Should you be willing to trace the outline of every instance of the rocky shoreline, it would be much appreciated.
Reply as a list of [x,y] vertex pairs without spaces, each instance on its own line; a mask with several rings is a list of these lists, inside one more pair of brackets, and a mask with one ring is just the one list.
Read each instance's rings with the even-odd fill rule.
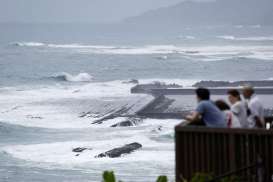
[[[168,119],[182,119],[190,112],[189,108],[182,107],[184,102],[187,95],[194,95],[194,91],[196,87],[207,87],[211,88],[211,93],[217,95],[225,95],[227,90],[231,87],[239,87],[244,85],[249,84],[256,87],[257,92],[273,95],[273,81],[240,81],[236,82],[214,81],[202,81],[194,84],[192,88],[184,88],[180,85],[174,84],[169,85],[160,83],[148,84],[138,84],[131,89],[132,94],[137,94],[142,93],[153,95],[154,99],[133,114],[128,114],[131,108],[129,107],[121,107],[120,109],[114,110],[101,116],[90,124],[101,124],[110,120],[117,118],[125,118],[121,122],[120,120],[116,123],[108,126],[113,128],[120,127],[131,127],[139,125],[145,118]],[[123,146],[115,148],[95,156],[97,158],[107,157],[112,158],[121,157],[122,155],[129,154],[133,152],[142,148],[142,144],[135,142]],[[78,156],[83,152],[87,150],[93,150],[89,147],[77,147],[71,151],[77,154],[75,155]],[[265,116],[273,116],[273,109],[268,107],[265,111]],[[78,117],[86,117],[90,115],[89,111],[87,114],[81,115]]]

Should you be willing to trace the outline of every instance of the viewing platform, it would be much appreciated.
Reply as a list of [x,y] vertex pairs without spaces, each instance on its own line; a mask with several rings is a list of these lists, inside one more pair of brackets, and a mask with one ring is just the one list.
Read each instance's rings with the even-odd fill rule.
[[[197,173],[202,173],[215,177],[207,182],[215,182],[223,179],[227,177],[234,177],[238,178],[240,182],[268,182],[273,181],[273,129],[240,129],[218,128],[210,128],[206,127],[189,125],[184,122],[175,127],[176,182],[191,179]],[[209,88],[211,94],[214,98],[225,98],[229,89],[234,88],[241,90],[242,85],[249,84],[255,87],[255,93],[262,97],[262,101],[266,107],[265,115],[266,117],[266,122],[273,123],[272,99],[273,93],[273,81],[258,81],[224,82],[211,81],[207,82],[200,82],[189,88],[185,88],[175,84],[170,85],[160,84],[155,84],[137,85],[131,89],[131,93],[136,94],[149,94],[154,96],[154,100],[138,112],[137,114],[142,116],[158,118],[172,118],[181,119],[192,109],[186,106],[192,105],[196,102],[195,97],[195,89],[198,87],[204,87]]]
[[[242,182],[268,182],[272,181],[273,173],[273,130],[259,129],[239,129],[217,128],[211,128],[181,124],[175,127],[175,143],[176,165],[176,181],[178,182],[184,179],[190,179],[197,173],[203,173],[215,176],[215,178],[209,182],[215,182],[226,177],[236,176]],[[270,118],[266,118],[267,122],[272,122],[273,118],[271,116]]]

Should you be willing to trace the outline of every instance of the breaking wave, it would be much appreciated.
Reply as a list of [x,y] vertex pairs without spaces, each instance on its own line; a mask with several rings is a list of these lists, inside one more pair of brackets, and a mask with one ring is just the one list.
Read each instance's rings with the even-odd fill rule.
[[248,37],[237,37],[230,35],[223,35],[221,36],[217,36],[217,38],[228,40],[241,41],[273,41],[273,36],[264,36]]
[[76,75],[72,75],[68,73],[64,72],[60,73],[59,73],[53,76],[51,76],[55,79],[63,81],[76,82],[90,82],[94,79],[93,78],[90,74],[86,73],[80,73]]
[[16,43],[11,43],[11,45],[22,47],[39,47],[46,46],[46,44],[39,42],[14,42]]
[[[169,45],[154,45],[132,46],[115,46],[95,45],[73,44],[49,44],[34,42],[16,43],[15,45],[19,46],[34,47],[40,47],[52,49],[62,49],[76,52],[82,54],[92,54],[115,55],[160,55],[160,57],[165,59],[169,57],[169,55],[174,55],[193,60],[204,61],[211,61],[225,60],[238,57],[241,58],[253,59],[268,60],[273,60],[273,45],[232,45],[214,46],[210,45],[200,46],[191,46]],[[273,36],[271,37],[251,37],[239,38],[228,35],[223,36],[218,36],[218,38],[235,41],[241,40],[252,41],[273,40]],[[90,81],[90,76],[83,75],[73,76],[67,74],[63,74],[58,76],[65,80],[70,81],[82,81],[82,76],[84,81]]]

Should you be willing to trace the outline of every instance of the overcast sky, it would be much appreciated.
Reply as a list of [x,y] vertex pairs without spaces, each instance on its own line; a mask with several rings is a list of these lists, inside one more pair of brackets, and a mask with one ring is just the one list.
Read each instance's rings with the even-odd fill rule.
[[150,9],[155,9],[160,7],[172,5],[184,0],[0,0],[0,22],[108,22],[117,21],[125,18],[131,16],[137,15],[141,13]]

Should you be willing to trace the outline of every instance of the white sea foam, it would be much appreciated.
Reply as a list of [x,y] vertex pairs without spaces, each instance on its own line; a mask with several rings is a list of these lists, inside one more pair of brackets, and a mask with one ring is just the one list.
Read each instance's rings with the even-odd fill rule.
[[197,38],[194,36],[189,35],[183,36],[185,35],[181,35],[177,37],[180,39],[193,40]]
[[273,36],[258,36],[256,37],[248,37],[238,38],[238,40],[254,41],[273,41]]
[[[130,94],[130,88],[135,85],[129,83],[125,84],[121,81],[113,81],[111,82],[96,82],[83,85],[65,86],[52,86],[43,88],[33,89],[19,90],[16,88],[5,89],[0,96],[0,121],[26,126],[49,128],[79,128],[92,127],[91,122],[99,118],[91,117],[78,117],[83,114],[90,111],[95,113],[92,114],[100,117],[110,112],[114,112],[124,107],[130,108],[129,114],[132,114],[143,107],[146,104],[151,101],[152,96],[146,95],[134,95]],[[108,125],[106,126],[102,125],[102,127],[108,127]]]
[[[130,93],[131,88],[136,84],[130,83],[125,83],[124,80],[115,80],[117,81],[105,82],[93,82],[82,85],[60,86],[62,85],[51,86],[21,90],[15,87],[13,88],[5,88],[0,95],[0,121],[20,125],[32,127],[53,128],[75,128],[98,127],[108,127],[118,122],[127,119],[125,118],[117,118],[112,121],[108,121],[100,125],[91,125],[92,121],[125,107],[130,108],[127,114],[132,115],[143,107],[153,99],[152,95],[140,94],[135,95]],[[166,84],[178,84],[184,87],[188,87],[201,80],[173,79],[165,79],[156,78],[152,79],[143,79],[139,80],[139,84],[145,84],[157,82],[163,82]],[[86,115],[88,117],[78,117],[90,111],[92,112]]]
[[257,28],[258,29],[262,27],[262,26],[258,24],[259,25],[252,25],[249,27],[253,28]]
[[140,79],[139,82],[141,84],[148,84],[152,83],[159,82],[166,84],[176,84],[180,85],[184,87],[191,87],[197,82],[201,80],[195,79],[169,79],[155,78],[151,78],[149,79]]
[[64,72],[56,74],[53,77],[57,79],[59,79],[64,81],[77,82],[90,82],[94,79],[93,78],[90,74],[86,73],[80,73],[76,75],[72,75],[68,73]]
[[[125,132],[125,136],[121,130],[119,137],[108,136],[112,138],[104,140],[78,141],[61,142],[51,143],[36,144],[22,145],[18,145],[6,146],[0,149],[11,155],[16,158],[22,159],[27,161],[51,163],[63,165],[72,165],[86,163],[90,162],[94,163],[98,163],[102,164],[111,162],[111,164],[120,163],[135,162],[139,161],[146,162],[158,162],[169,163],[171,164],[174,159],[174,146],[171,142],[169,143],[164,142],[164,143],[154,141],[150,139],[146,136],[139,133],[134,134],[134,133],[129,136]],[[95,158],[98,154],[103,153],[114,148],[123,146],[134,142],[138,142],[143,146],[141,149],[134,152],[129,155],[124,155],[119,158]],[[79,147],[86,147],[91,149],[83,152],[78,156],[76,156],[76,153],[72,152],[72,149]],[[160,155],[162,157],[157,157]]]
[[[39,45],[45,47],[57,49],[69,49],[69,51],[74,51],[78,53],[85,54],[98,54],[121,55],[160,55],[161,57],[168,58],[170,54],[177,55],[189,59],[201,61],[218,61],[230,59],[238,57],[245,58],[252,58],[266,60],[273,60],[273,45],[234,45],[212,46],[209,45],[205,46],[189,46],[167,45],[155,45],[133,46],[115,46],[93,45],[69,44],[65,45],[57,44],[45,44],[41,43],[39,44],[34,44],[35,48]],[[239,38],[234,36],[228,35],[218,36],[218,38],[236,41],[242,40],[247,41],[260,41],[265,40],[269,41],[273,40],[273,37],[243,37]],[[32,43],[24,43],[23,46],[27,46],[32,47]],[[67,75],[68,80],[73,80],[74,78]]]
[[46,44],[45,43],[37,42],[14,42],[16,43],[11,43],[11,45],[12,45],[23,47],[39,47],[46,46]]
[[242,25],[237,25],[234,27],[240,29],[243,28],[245,27]]
[[262,36],[246,37],[236,37],[232,35],[223,35],[221,36],[217,36],[217,38],[229,40],[240,41],[273,41],[273,36]]
[[217,36],[217,38],[229,40],[235,40],[235,37],[231,35],[220,35],[222,36]]

